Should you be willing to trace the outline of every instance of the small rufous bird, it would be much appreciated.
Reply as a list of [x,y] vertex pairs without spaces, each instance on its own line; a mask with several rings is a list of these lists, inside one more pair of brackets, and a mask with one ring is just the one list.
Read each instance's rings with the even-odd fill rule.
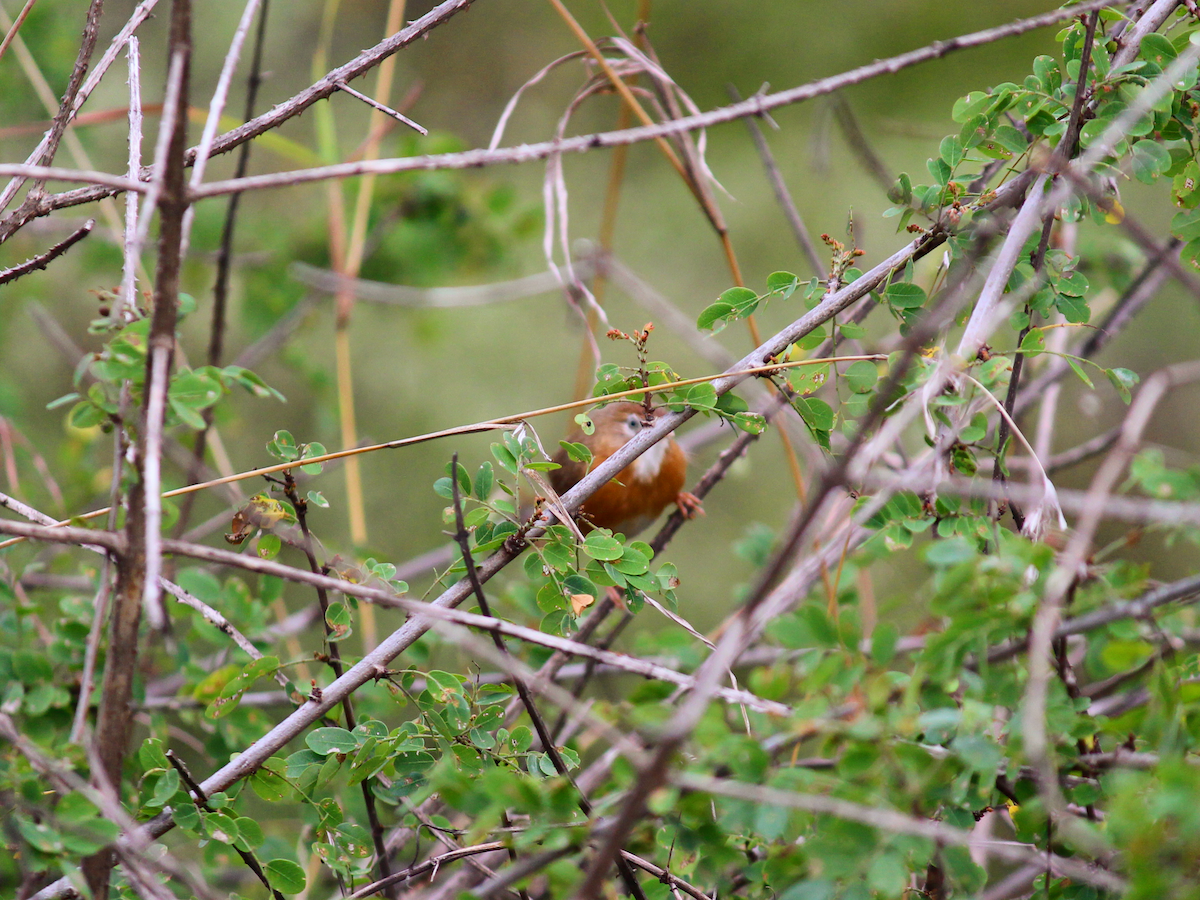
[[[691,518],[703,512],[699,499],[683,490],[686,468],[686,454],[671,435],[651,447],[585,501],[576,516],[584,533],[598,526],[631,537],[650,525],[670,503],[675,502],[685,517]],[[568,442],[585,444],[594,456],[589,466],[571,459],[564,448],[552,458],[561,467],[548,473],[551,485],[561,496],[645,428],[667,412],[665,407],[654,408],[648,416],[643,404],[632,402],[616,402],[589,413],[595,429],[590,436],[577,427],[567,438]]]

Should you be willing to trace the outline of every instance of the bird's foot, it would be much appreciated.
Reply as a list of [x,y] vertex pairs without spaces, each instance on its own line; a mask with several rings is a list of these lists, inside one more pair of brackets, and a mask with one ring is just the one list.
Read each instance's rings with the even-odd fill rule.
[[685,519],[692,519],[699,515],[705,515],[701,500],[694,495],[688,492],[680,492],[676,498],[676,503],[681,513]]

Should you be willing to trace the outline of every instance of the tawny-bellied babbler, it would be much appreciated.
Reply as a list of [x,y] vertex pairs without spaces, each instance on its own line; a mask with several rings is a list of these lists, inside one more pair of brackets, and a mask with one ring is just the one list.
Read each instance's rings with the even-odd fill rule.
[[[576,515],[582,530],[586,532],[597,526],[631,537],[646,528],[673,501],[688,519],[702,511],[699,499],[683,490],[686,467],[686,454],[671,435],[652,446],[586,500]],[[644,405],[633,402],[617,402],[592,411],[589,416],[595,427],[590,436],[576,428],[566,440],[586,445],[594,457],[588,466],[571,459],[564,448],[552,458],[562,467],[549,472],[550,483],[561,496],[646,427],[667,412],[665,407],[653,408],[648,418]]]

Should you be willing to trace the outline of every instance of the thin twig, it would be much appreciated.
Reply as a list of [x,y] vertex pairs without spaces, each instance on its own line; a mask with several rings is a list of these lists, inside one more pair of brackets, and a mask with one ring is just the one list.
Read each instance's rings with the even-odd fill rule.
[[[91,0],[87,12],[82,39],[78,53],[58,110],[48,131],[40,145],[38,155],[35,162],[49,164],[53,161],[59,144],[75,112],[74,103],[88,69],[99,31],[99,23],[104,0]],[[39,181],[32,189],[32,193],[40,193],[42,185]]]
[[[820,278],[825,273],[826,267],[818,253],[772,154],[769,146],[755,117],[745,117],[743,121],[753,140],[776,198],[799,246],[806,255],[813,273]],[[727,90],[732,100],[736,103],[741,101],[742,97],[734,85],[728,84]]]
[[0,271],[0,285],[14,281],[25,275],[37,270],[45,269],[50,262],[62,255],[73,246],[89,234],[95,225],[95,219],[88,219],[85,224],[61,241],[42,253],[17,266]]
[[430,858],[364,886],[347,895],[345,900],[359,900],[381,892],[430,871],[438,871],[444,863],[468,857],[505,849],[507,845],[502,841],[493,841],[466,847],[459,848]]
[[408,117],[362,93],[350,87],[344,83],[337,83],[337,89],[353,96],[377,110],[393,118],[424,136],[428,134],[428,130]]
[[[211,812],[206,795],[201,787],[194,779],[184,762],[169,748],[164,755],[185,783],[195,805],[202,810]],[[235,846],[235,850],[250,870],[271,893],[275,900],[284,900],[282,894],[272,887],[266,875],[257,859],[253,853]]]
[[[139,246],[137,242],[138,224],[138,193],[128,192],[125,198],[125,222],[121,289],[110,314],[113,321],[120,323],[131,322],[137,313],[136,296],[136,279],[139,262]],[[142,126],[143,120],[141,94],[139,40],[131,35],[128,44],[127,55],[129,94],[127,175],[132,180],[136,180],[141,167]]]
[[[1088,18],[1075,87],[1075,95],[1066,129],[1055,152],[1056,166],[1064,166],[1076,153],[1084,108],[1088,92],[1086,85],[1091,63],[1092,46],[1100,12],[1094,10]],[[1014,360],[1004,405],[1005,415],[999,426],[996,441],[997,453],[1001,455],[993,471],[993,480],[1005,484],[1004,469],[1001,463],[1011,426],[1011,421],[1020,383],[1025,354],[1018,354]],[[1045,212],[1041,238],[1032,261],[1035,277],[1041,278],[1051,234],[1055,224],[1055,210],[1053,207]],[[1023,530],[1025,526],[1024,517],[1016,506],[1009,506],[1018,529]],[[1034,325],[1030,320],[1018,336],[1018,347]],[[1025,306],[1031,321],[1034,314]]]
[[886,192],[892,187],[893,178],[885,164],[875,153],[861,129],[850,105],[841,95],[833,95],[830,100],[834,116],[846,142],[864,170],[870,175],[881,189]]
[[11,26],[0,43],[0,58],[2,58],[5,52],[17,34],[26,17],[27,17],[37,0],[26,0],[26,2],[14,20]]

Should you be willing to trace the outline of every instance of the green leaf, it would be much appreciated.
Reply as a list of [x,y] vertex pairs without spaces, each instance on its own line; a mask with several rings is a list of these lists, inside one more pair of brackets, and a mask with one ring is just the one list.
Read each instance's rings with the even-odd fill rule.
[[[324,445],[318,442],[311,442],[306,445],[300,457],[302,460],[326,455],[327,451]],[[314,463],[306,465],[302,465],[299,470],[306,474],[313,475],[320,474],[323,468],[324,463]]]
[[281,550],[282,543],[280,538],[277,535],[269,533],[261,533],[258,537],[256,544],[256,553],[261,558],[269,560],[275,558]]
[[782,299],[788,299],[796,289],[800,283],[798,278],[795,274],[783,271],[771,273],[765,281],[769,293],[780,294]]
[[1082,367],[1077,361],[1067,356],[1068,364],[1077,377],[1089,388],[1094,388],[1094,384]]
[[1134,176],[1140,181],[1146,184],[1151,184],[1171,167],[1171,158],[1169,152],[1158,142],[1151,140],[1140,140],[1133,145],[1131,163]]
[[968,426],[963,429],[959,436],[961,441],[966,444],[974,443],[983,439],[987,435],[988,429],[988,423],[986,415],[983,412],[975,414]]
[[701,410],[711,410],[715,408],[718,400],[715,388],[708,382],[687,386],[686,393],[680,392],[684,397],[687,404],[692,407]]
[[925,555],[926,561],[933,566],[942,567],[954,566],[973,558],[978,554],[973,544],[964,538],[956,537],[933,542],[926,548]]
[[1056,280],[1053,286],[1056,293],[1081,298],[1087,295],[1089,288],[1089,282],[1083,274],[1075,270],[1062,273],[1064,274]]
[[1194,158],[1185,165],[1183,171],[1173,178],[1172,196],[1173,202],[1178,206],[1187,209],[1195,208],[1200,202],[1200,166]]
[[885,297],[890,306],[896,309],[913,309],[923,307],[928,297],[924,290],[917,285],[907,282],[896,282],[889,285],[884,292]]
[[793,346],[799,350],[805,351],[814,349],[818,347],[826,340],[827,336],[826,329],[822,326],[818,325],[806,334],[800,337],[794,342]]
[[234,820],[239,833],[238,848],[249,851],[258,848],[263,842],[265,837],[261,827],[256,820],[249,817],[239,817]]
[[731,316],[733,312],[733,305],[720,301],[716,301],[701,312],[697,320],[697,327],[702,330],[709,330],[720,331],[715,326],[720,322],[723,328],[724,320]]
[[927,160],[927,168],[936,185],[940,188],[947,185],[952,175],[952,170],[945,160],[939,158]]
[[1086,302],[1080,297],[1058,294],[1055,298],[1055,306],[1070,323],[1077,324],[1084,324],[1090,319],[1090,310]]
[[[493,455],[501,467],[513,475],[517,475],[518,467],[515,458],[503,444],[499,443],[492,443],[490,448]],[[445,478],[445,483],[449,488],[449,479]],[[443,480],[444,479],[439,479],[439,483]]]
[[[277,802],[282,800],[290,794],[291,788],[287,781],[275,772],[264,767],[257,770],[249,779],[251,787],[258,796],[269,802]],[[285,764],[282,760],[275,759],[281,769]]]
[[1020,131],[1011,125],[1003,124],[997,127],[993,133],[993,142],[1013,155],[1024,153],[1028,146],[1028,141]]
[[590,465],[593,455],[588,447],[584,444],[580,442],[559,441],[559,445],[567,452],[569,458],[586,466]]
[[856,340],[865,337],[866,333],[866,328],[861,325],[853,323],[838,324],[838,329],[842,336],[849,340]]
[[80,394],[76,392],[71,392],[56,399],[47,404],[45,408],[49,410],[55,409],[80,399]]
[[332,754],[348,754],[357,748],[358,744],[357,740],[353,734],[345,729],[338,727],[323,727],[314,730],[306,736],[305,743],[313,752],[325,756]]
[[899,637],[899,632],[894,623],[884,622],[876,626],[871,639],[871,656],[876,663],[882,666],[887,666],[895,656],[895,652]]
[[486,461],[480,466],[475,479],[474,488],[474,496],[481,501],[487,501],[491,494],[495,481],[493,468],[490,462]]
[[109,419],[107,414],[100,408],[89,401],[85,400],[77,404],[70,413],[68,419],[71,426],[80,429],[88,429],[101,424]]
[[989,133],[989,123],[987,118],[981,114],[970,118],[964,122],[958,136],[958,140],[965,149],[971,149],[977,146],[987,138]]
[[952,120],[961,123],[986,110],[992,103],[992,97],[987,93],[980,91],[972,91],[967,95],[955,101],[952,108]]
[[1131,370],[1124,368],[1114,368],[1105,370],[1106,375],[1113,386],[1126,404],[1131,403],[1131,388],[1139,382],[1139,376]]
[[728,304],[738,313],[739,317],[752,312],[759,302],[759,297],[754,291],[746,287],[738,286],[726,290],[718,297],[719,301]]
[[204,418],[192,407],[180,402],[173,398],[168,399],[168,407],[172,415],[184,424],[194,429],[200,430],[204,428],[205,422]]
[[958,735],[952,742],[951,747],[971,770],[982,773],[996,771],[1003,757],[1002,750],[996,743],[981,735]]
[[167,396],[175,403],[192,410],[204,409],[216,403],[224,392],[221,383],[207,371],[189,371],[185,370],[172,379]]
[[1020,350],[1028,356],[1036,356],[1045,350],[1045,339],[1044,332],[1038,328],[1030,330],[1021,341]]
[[350,612],[342,602],[334,602],[329,605],[325,615],[325,621],[328,628],[327,639],[334,642],[342,640],[352,634],[352,620]]
[[878,370],[875,363],[867,360],[860,360],[849,366],[843,375],[851,391],[861,394],[868,393],[873,389],[878,379]]
[[329,508],[330,504],[320,491],[311,490],[306,493],[306,500],[312,505],[321,508]]
[[50,854],[57,854],[63,852],[64,847],[61,835],[46,823],[36,823],[22,816],[17,816],[16,821],[17,829],[22,837],[39,852]]
[[238,838],[240,834],[234,819],[222,813],[211,813],[201,812],[201,817],[206,831],[211,838],[225,844],[233,844]]
[[583,552],[595,560],[608,561],[620,559],[624,549],[620,541],[607,534],[601,529],[596,529],[587,535],[582,546]]
[[1200,208],[1195,208],[1178,213],[1172,218],[1171,227],[1171,232],[1182,240],[1188,242],[1200,239]]
[[941,142],[939,149],[939,157],[952,169],[958,166],[962,161],[965,155],[963,143],[958,136],[946,136]]
[[[460,496],[467,497],[471,495],[472,487],[470,477],[465,466],[458,462],[456,468]],[[447,475],[451,475],[451,463],[446,463],[446,469]],[[512,452],[512,447],[509,451]]]
[[235,365],[230,365],[221,370],[224,377],[238,384],[254,396],[262,398],[273,398],[281,401],[285,400],[284,396],[277,390],[266,384],[258,375],[251,371]]
[[901,206],[907,206],[912,200],[912,185],[910,177],[907,173],[900,173],[894,186],[888,190],[887,194],[888,198],[891,202]]
[[267,445],[268,453],[283,462],[290,462],[295,460],[299,452],[292,434],[288,431],[282,430],[276,432],[273,438]]
[[304,869],[296,863],[285,859],[273,859],[264,866],[264,870],[273,888],[287,894],[298,894],[305,890],[306,880]]
[[631,547],[626,547],[619,558],[615,561],[614,566],[621,573],[627,575],[640,575],[648,572],[650,559],[648,555]]
[[832,408],[822,400],[815,398],[798,398],[795,402],[795,407],[809,427],[817,431],[830,432],[834,424],[834,414]]
[[172,768],[162,773],[157,782],[151,799],[146,805],[155,808],[161,808],[167,804],[180,788],[180,776],[176,769]]
[[830,366],[829,362],[816,365],[809,365],[798,367],[789,371],[788,380],[794,390],[799,394],[804,395],[812,393],[824,386],[828,379]]

